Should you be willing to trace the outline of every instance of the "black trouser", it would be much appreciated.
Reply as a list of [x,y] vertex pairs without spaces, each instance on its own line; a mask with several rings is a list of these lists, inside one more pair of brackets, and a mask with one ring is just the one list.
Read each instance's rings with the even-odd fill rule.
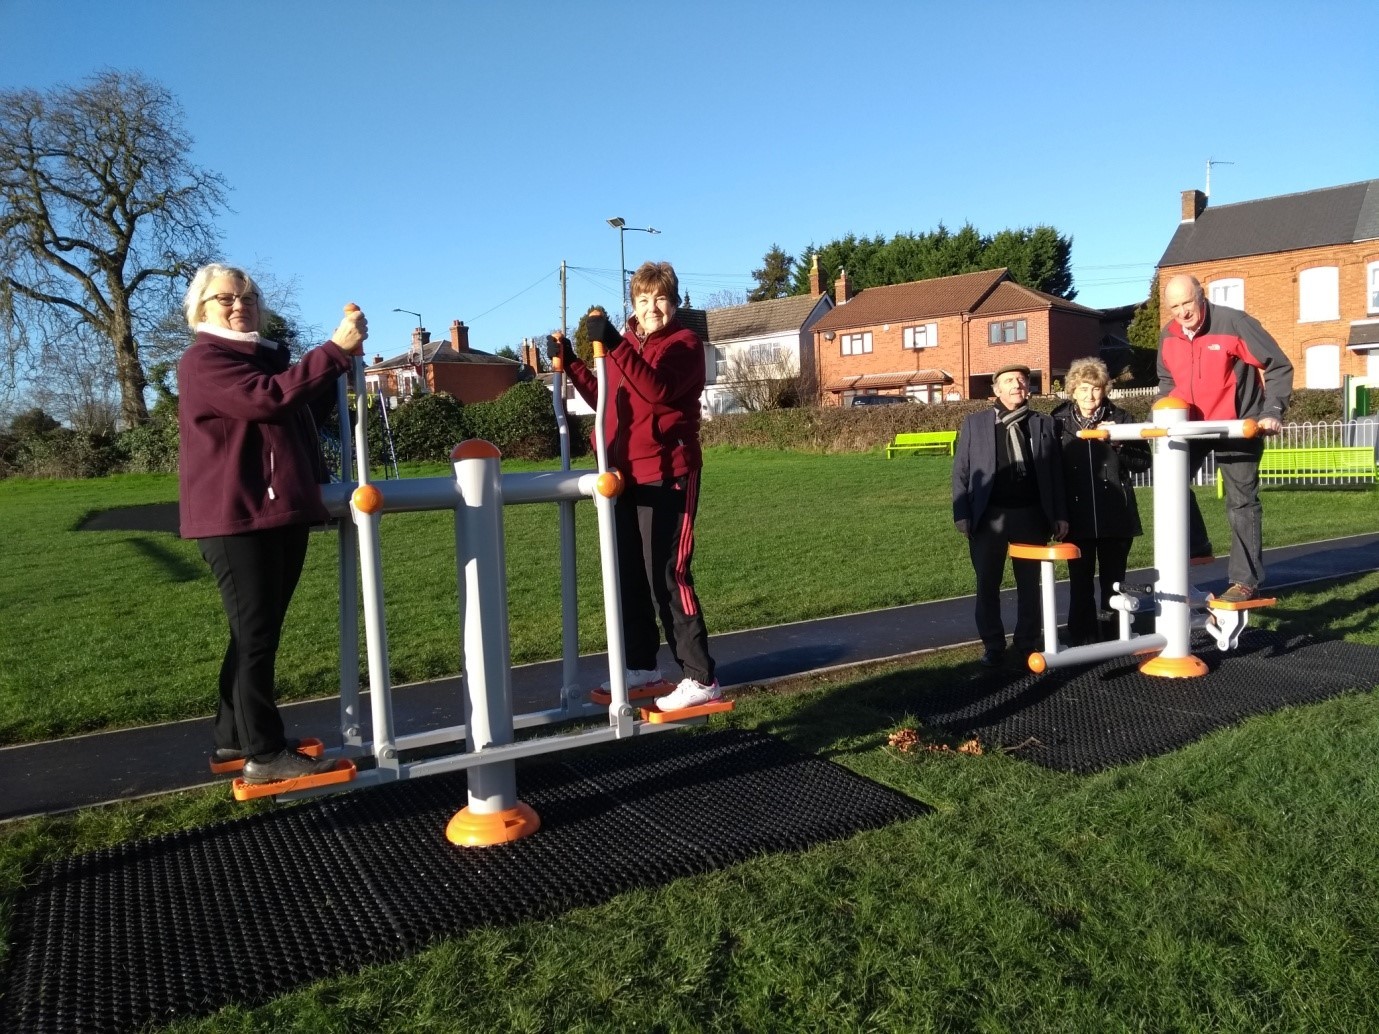
[[283,723],[275,702],[275,660],[285,616],[303,566],[309,533],[307,525],[292,526],[236,535],[198,539],[199,550],[215,574],[231,635],[219,675],[219,705],[214,727],[215,747],[243,750],[247,755],[262,755],[282,750],[285,740]]
[[[1040,545],[1047,543],[1050,531],[1042,508],[1035,506],[1011,508],[988,506],[969,537],[969,552],[976,576],[976,597],[975,616],[978,633],[986,649],[1000,650],[1006,645],[999,598],[1009,544],[1013,542]],[[1013,637],[1014,647],[1020,651],[1038,651],[1043,647],[1041,612],[1040,563],[1032,560],[1011,560],[1017,588],[1017,620]]]
[[1080,549],[1081,557],[1068,561],[1069,581],[1069,603],[1067,634],[1071,642],[1095,641],[1104,637],[1106,630],[1101,627],[1094,584],[1099,581],[1101,611],[1110,611],[1109,601],[1115,595],[1114,584],[1124,580],[1132,538],[1104,538],[1070,540]]
[[707,631],[691,573],[700,473],[696,471],[671,481],[639,485],[630,483],[615,503],[621,601],[627,668],[646,670],[656,669],[660,638],[656,620],[658,614],[673,656],[686,675],[705,685],[714,682],[714,663],[707,650]]

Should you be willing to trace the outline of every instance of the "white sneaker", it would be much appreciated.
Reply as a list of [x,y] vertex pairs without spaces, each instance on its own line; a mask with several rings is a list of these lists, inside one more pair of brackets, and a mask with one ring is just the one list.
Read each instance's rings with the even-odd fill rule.
[[[664,681],[659,669],[642,670],[638,669],[627,669],[625,673],[625,688],[629,691],[648,685]],[[601,689],[606,693],[611,693],[611,680],[601,684]]]
[[680,682],[672,693],[655,699],[656,706],[662,711],[672,711],[702,705],[721,698],[721,688],[716,679],[711,685],[706,686],[691,678],[687,677]]

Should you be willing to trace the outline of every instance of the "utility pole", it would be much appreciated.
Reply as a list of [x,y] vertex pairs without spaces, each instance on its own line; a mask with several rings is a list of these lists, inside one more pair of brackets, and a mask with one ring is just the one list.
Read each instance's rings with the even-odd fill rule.
[[566,261],[562,259],[560,271],[561,299],[561,327],[562,333],[568,334],[567,317],[567,272]]

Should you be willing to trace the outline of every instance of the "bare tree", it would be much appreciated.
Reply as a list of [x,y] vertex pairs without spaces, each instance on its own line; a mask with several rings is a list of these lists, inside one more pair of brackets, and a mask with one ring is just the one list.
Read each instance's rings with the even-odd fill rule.
[[709,294],[700,308],[710,310],[739,306],[747,303],[748,297],[745,291],[738,289],[720,289]]
[[0,330],[6,345],[6,374],[12,389],[17,379],[41,376],[44,364],[93,346],[115,373],[121,422],[128,428],[147,422],[146,375],[140,352],[140,337],[169,312],[189,275],[214,249],[217,239],[211,216],[224,205],[225,183],[220,175],[198,168],[188,160],[192,141],[184,130],[181,108],[167,89],[135,73],[105,71],[77,87],[58,87],[44,95],[30,90],[0,91]]
[[727,361],[727,376],[720,384],[735,407],[751,412],[793,407],[799,405],[802,398],[801,381],[798,366],[792,354],[783,350],[775,357],[746,349],[731,351]]

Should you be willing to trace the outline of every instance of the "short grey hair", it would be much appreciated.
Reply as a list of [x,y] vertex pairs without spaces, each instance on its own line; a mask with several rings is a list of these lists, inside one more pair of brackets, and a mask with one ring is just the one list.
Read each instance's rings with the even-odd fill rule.
[[217,278],[224,277],[236,280],[245,292],[251,292],[259,299],[257,331],[261,333],[266,329],[268,314],[262,300],[262,293],[252,276],[243,269],[218,263],[207,263],[196,272],[184,296],[183,307],[189,327],[194,329],[201,323],[206,300],[203,296],[208,285]]

